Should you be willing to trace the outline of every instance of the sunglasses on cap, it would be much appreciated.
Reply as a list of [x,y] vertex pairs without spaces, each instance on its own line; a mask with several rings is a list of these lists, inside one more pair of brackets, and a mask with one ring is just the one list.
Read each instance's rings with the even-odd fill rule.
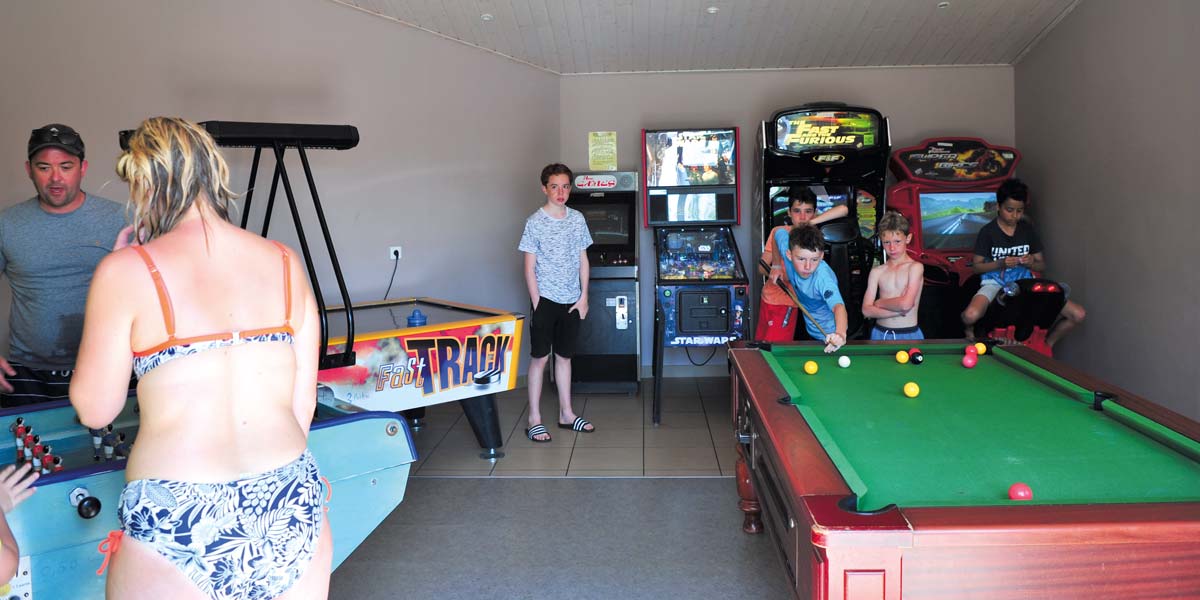
[[32,130],[28,145],[28,157],[32,158],[37,152],[45,148],[52,147],[60,148],[83,160],[85,147],[81,138],[77,132],[68,126],[55,124]]

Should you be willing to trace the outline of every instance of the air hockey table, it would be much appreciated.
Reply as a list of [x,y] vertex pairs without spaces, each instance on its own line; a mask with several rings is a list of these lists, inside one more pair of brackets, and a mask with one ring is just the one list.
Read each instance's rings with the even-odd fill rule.
[[[352,305],[355,363],[349,366],[322,370],[318,374],[318,402],[332,410],[348,414],[360,411],[403,411],[458,400],[482,449],[480,457],[493,460],[504,456],[495,395],[516,386],[524,321],[523,314],[425,297],[415,297]],[[347,340],[345,306],[328,308],[329,355],[344,352]]]
[[[96,573],[104,558],[96,549],[110,531],[120,528],[116,510],[125,479],[123,450],[135,441],[138,427],[137,400],[133,395],[106,435],[93,442],[93,433],[79,424],[76,413],[67,401],[0,410],[0,424],[13,430],[18,419],[36,435],[42,448],[58,458],[58,471],[41,475],[35,494],[6,516],[22,552],[18,571],[3,599],[39,600],[104,598],[105,578]],[[337,567],[403,500],[411,464],[417,457],[407,423],[393,412],[364,411],[348,414],[319,405],[307,443],[330,486],[328,512],[333,523],[334,548],[333,567]],[[15,457],[12,453],[4,460],[11,463]]]

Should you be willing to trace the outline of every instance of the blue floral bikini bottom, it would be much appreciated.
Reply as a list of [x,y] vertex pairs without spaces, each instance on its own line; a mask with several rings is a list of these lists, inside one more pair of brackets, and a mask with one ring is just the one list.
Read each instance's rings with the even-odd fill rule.
[[119,515],[124,534],[153,548],[186,575],[207,597],[214,599],[268,599],[282,594],[300,578],[314,555],[323,520],[323,491],[318,468],[307,449],[298,459],[274,470],[225,483],[196,483],[156,479],[142,479],[128,482],[120,497]]

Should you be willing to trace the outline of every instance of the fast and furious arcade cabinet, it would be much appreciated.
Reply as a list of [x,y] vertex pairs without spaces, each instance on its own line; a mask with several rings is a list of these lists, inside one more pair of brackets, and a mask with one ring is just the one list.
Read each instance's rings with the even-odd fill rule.
[[644,225],[654,228],[656,275],[654,315],[653,398],[653,425],[661,423],[661,388],[664,349],[721,346],[732,340],[744,339],[749,323],[748,282],[731,226],[740,222],[740,202],[737,184],[737,128],[643,131],[645,187]]
[[[972,271],[973,249],[979,230],[997,215],[996,189],[1013,174],[1022,156],[1015,148],[993,145],[980,138],[966,137],[927,138],[915,146],[897,150],[891,158],[891,169],[898,182],[888,190],[887,208],[899,211],[910,221],[913,238],[908,250],[925,266],[925,283],[919,311],[919,321],[928,338],[957,338],[964,334],[960,315],[979,285],[980,277]],[[1060,284],[1046,280],[1022,280],[1021,285],[1007,293],[1020,298],[997,298],[1015,313],[1007,316],[997,301],[978,325],[994,337],[1023,341],[1036,350],[1050,354],[1044,344],[1045,331],[1057,316],[1065,296]]]
[[[848,313],[848,339],[861,333],[863,322],[861,306],[874,256],[875,228],[880,214],[879,206],[884,190],[890,142],[889,122],[878,110],[836,102],[816,102],[778,111],[760,127],[755,179],[755,249],[760,251],[774,227],[787,224],[789,199],[802,188],[810,188],[817,197],[819,214],[837,206],[848,206],[849,215],[819,225],[826,242],[825,262],[833,269]],[[797,324],[796,334],[799,339],[807,339],[804,326]],[[762,278],[755,277],[755,286],[761,285]]]
[[568,205],[582,213],[587,223],[593,242],[587,251],[590,266],[589,317],[581,322],[579,350],[572,362],[572,384],[577,391],[607,393],[637,393],[640,374],[640,336],[638,266],[636,213],[638,204],[639,174],[635,172],[576,173]]

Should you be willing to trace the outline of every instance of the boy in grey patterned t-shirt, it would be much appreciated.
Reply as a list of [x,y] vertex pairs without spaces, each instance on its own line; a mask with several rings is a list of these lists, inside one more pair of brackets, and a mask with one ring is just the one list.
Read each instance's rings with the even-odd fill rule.
[[530,320],[531,359],[527,376],[529,399],[527,439],[539,443],[551,442],[551,436],[542,422],[539,404],[545,368],[552,349],[555,355],[555,375],[560,407],[557,423],[560,428],[588,433],[596,430],[592,424],[575,414],[571,405],[571,359],[575,353],[580,321],[588,315],[587,293],[590,268],[585,250],[593,242],[581,212],[566,207],[573,174],[565,165],[555,163],[544,168],[541,174],[542,190],[547,199],[546,203],[527,219],[518,249],[524,253],[524,274],[534,311]]

